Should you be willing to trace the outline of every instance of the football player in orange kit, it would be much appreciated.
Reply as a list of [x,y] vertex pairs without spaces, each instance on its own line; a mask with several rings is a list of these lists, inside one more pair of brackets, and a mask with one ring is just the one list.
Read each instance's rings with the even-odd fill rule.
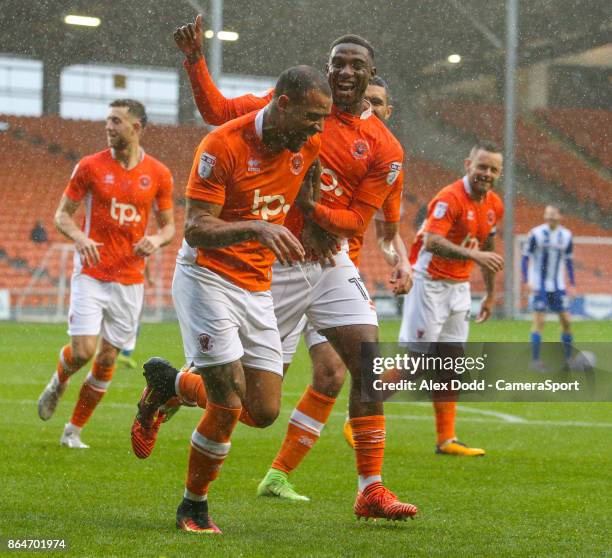
[[[51,418],[71,376],[95,356],[92,368],[84,382],[70,422],[66,424],[61,440],[62,445],[72,448],[88,448],[80,439],[81,429],[89,419],[110,385],[119,349],[134,344],[143,303],[145,258],[172,240],[175,231],[172,206],[172,177],[168,168],[144,152],[140,145],[140,139],[147,120],[144,106],[136,100],[125,99],[112,102],[106,121],[107,149],[82,159],[76,166],[56,211],[55,224],[60,231],[75,243],[74,270],[72,278],[68,333],[72,340],[61,349],[57,370],[38,400],[38,414],[43,421]],[[159,230],[156,234],[145,234],[151,208],[155,213]],[[72,218],[83,200],[85,204],[85,217],[80,228]]]
[[[208,491],[229,452],[231,435],[239,419],[251,425],[266,426],[274,421],[280,409],[283,368],[282,350],[270,290],[272,263],[276,260],[283,264],[303,261],[305,252],[297,239],[283,223],[300,189],[318,188],[317,159],[324,120],[331,112],[331,94],[328,84],[320,74],[308,66],[297,66],[282,73],[277,82],[274,96],[264,108],[231,121],[205,136],[196,152],[187,190],[186,243],[198,249],[195,263],[177,263],[173,281],[173,298],[181,330],[186,361],[192,363],[198,377],[204,381],[207,397],[206,411],[192,435],[184,498],[177,510],[176,523],[178,529],[199,533],[220,533],[208,514]],[[161,401],[165,403],[181,379],[167,361],[154,357],[144,364],[147,387],[139,404],[139,414],[133,426],[140,432],[150,426]],[[249,390],[255,390],[257,406],[243,408],[242,401]],[[141,438],[133,436],[135,452],[146,452],[148,448],[138,445]]]
[[[497,225],[503,216],[503,205],[499,196],[492,191],[502,172],[503,157],[498,147],[489,141],[479,141],[471,150],[465,162],[465,176],[441,190],[428,205],[427,219],[417,234],[410,253],[414,274],[414,286],[405,299],[399,342],[418,354],[422,352],[434,352],[440,356],[463,357],[463,345],[468,338],[471,301],[469,277],[474,264],[480,265],[487,289],[476,322],[484,322],[490,317],[495,303],[495,274],[503,269],[503,257],[494,252],[494,239]],[[470,448],[457,440],[455,432],[455,415],[458,392],[432,392],[437,436],[436,453],[447,455],[481,456],[486,453],[481,448]],[[381,381],[392,382],[400,379],[398,371],[382,374]]]
[[[385,423],[381,402],[361,400],[361,386],[372,379],[372,366],[360,358],[362,343],[377,344],[378,330],[375,310],[356,268],[348,255],[348,241],[342,240],[342,250],[333,257],[333,266],[310,262],[298,267],[274,266],[272,289],[276,317],[283,342],[285,368],[295,351],[297,339],[289,346],[284,342],[305,314],[315,329],[322,332],[338,352],[350,371],[352,379],[349,410],[356,442],[355,447],[358,475],[358,491],[354,509],[357,517],[403,519],[417,514],[417,507],[402,502],[382,484],[381,474],[385,441]],[[303,213],[293,211],[293,229],[297,235],[301,234],[303,215],[333,235],[347,239],[362,233],[375,213],[396,188],[402,189],[398,179],[402,168],[403,152],[398,142],[373,114],[363,96],[369,80],[375,72],[372,47],[364,38],[347,34],[333,43],[327,68],[334,104],[322,135],[321,162],[321,201],[302,196],[297,203]],[[196,24],[183,27],[175,34],[176,41],[187,57],[185,65],[191,79],[195,100],[202,115],[210,124],[219,124],[265,105],[273,93],[260,97],[250,95],[235,99],[227,99],[221,95],[208,74],[201,52],[201,18],[197,17]],[[301,446],[311,445],[329,416],[335,400],[309,386],[293,414],[289,426],[292,447],[283,453],[282,461],[292,460],[302,452]],[[176,381],[178,395],[200,404],[201,384],[196,376],[184,371]],[[279,464],[278,476],[287,478]],[[152,420],[151,413],[147,413],[147,422]]]

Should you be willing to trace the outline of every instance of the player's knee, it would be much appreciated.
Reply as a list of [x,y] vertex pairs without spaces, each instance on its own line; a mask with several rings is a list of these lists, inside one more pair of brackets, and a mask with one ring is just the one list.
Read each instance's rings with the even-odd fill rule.
[[273,424],[278,417],[280,412],[280,404],[269,403],[267,404],[261,405],[251,411],[249,410],[251,416],[257,428],[265,428]]
[[313,371],[313,388],[318,392],[330,397],[337,397],[344,383],[346,375],[346,366],[339,358],[337,361],[323,365],[316,366]]
[[76,365],[82,366],[91,360],[95,352],[95,344],[80,343],[72,346],[72,358]]

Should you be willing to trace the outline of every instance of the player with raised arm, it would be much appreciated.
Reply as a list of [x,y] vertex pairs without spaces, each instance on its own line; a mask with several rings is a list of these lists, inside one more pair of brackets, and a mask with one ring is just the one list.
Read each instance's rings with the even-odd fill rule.
[[[325,335],[351,372],[350,413],[356,440],[355,448],[358,476],[358,491],[354,509],[357,517],[404,519],[417,513],[417,507],[402,502],[382,484],[381,475],[385,441],[385,424],[381,402],[361,400],[361,387],[372,381],[372,365],[360,360],[361,347],[365,342],[377,352],[378,327],[375,310],[356,268],[348,256],[348,243],[343,241],[343,250],[334,256],[334,265],[307,264],[298,268],[274,268],[272,291],[286,362],[294,354],[297,342],[289,346],[284,342],[305,314],[314,327]],[[375,72],[372,47],[364,38],[347,34],[333,43],[327,67],[327,77],[332,90],[334,105],[322,136],[321,161],[321,203],[311,196],[299,196],[298,203],[306,217],[333,235],[349,238],[361,233],[394,188],[402,188],[397,179],[401,171],[403,153],[400,145],[380,121],[373,115],[362,98],[369,80]],[[195,99],[204,118],[217,124],[259,107],[272,93],[262,98],[251,95],[236,99],[225,99],[212,82],[201,54],[201,20],[198,16],[196,23],[177,30],[175,38],[187,57],[185,64],[191,80]],[[294,415],[307,418],[298,428],[303,433],[318,435],[336,400],[317,392],[310,386],[298,406],[308,412],[296,409]],[[300,235],[302,215],[298,213],[292,227]],[[185,397],[189,382],[179,384],[180,394]],[[197,382],[192,382],[192,393],[198,395]],[[198,405],[206,404],[198,399]]]
[[[105,126],[108,149],[83,158],[76,166],[56,211],[55,224],[60,231],[75,243],[74,271],[72,276],[68,331],[70,343],[61,349],[57,369],[38,401],[38,414],[43,421],[51,418],[71,376],[94,357],[93,365],[83,384],[70,422],[66,424],[61,440],[62,445],[72,448],[88,448],[81,440],[80,433],[109,387],[119,351],[134,342],[143,303],[145,259],[159,248],[169,243],[175,234],[172,197],[172,177],[168,168],[144,152],[139,143],[147,121],[145,107],[137,100],[123,99],[111,102]],[[155,212],[158,228],[157,234],[145,234],[151,209]],[[81,203],[85,202],[85,215],[81,228],[75,223],[74,215]]]
[[[503,268],[503,257],[494,252],[494,237],[497,224],[503,216],[503,204],[498,195],[492,191],[501,174],[503,158],[499,148],[491,142],[481,141],[473,146],[464,164],[466,173],[463,178],[442,189],[428,205],[427,219],[419,231],[411,248],[411,260],[414,272],[414,285],[404,301],[403,315],[398,342],[419,355],[425,352],[444,357],[458,357],[463,355],[463,344],[468,340],[471,300],[469,278],[474,263],[480,266],[487,290],[476,323],[484,322],[491,316],[495,300],[495,274]],[[448,455],[481,456],[486,453],[481,448],[470,448],[458,441],[455,432],[457,392],[435,391],[432,394],[437,436],[436,453]],[[399,380],[397,370],[382,375],[381,380],[391,382]]]
[[[365,342],[376,352],[378,333],[376,313],[358,272],[348,255],[348,242],[342,241],[343,248],[334,258],[333,266],[310,262],[298,268],[274,267],[272,286],[275,312],[281,335],[286,368],[299,340],[287,337],[298,325],[304,314],[318,331],[323,333],[348,367],[352,378],[349,410],[356,439],[355,449],[358,474],[358,493],[354,508],[357,517],[404,519],[417,513],[417,507],[402,502],[382,484],[381,474],[385,441],[385,426],[382,402],[361,400],[361,387],[373,381],[371,363],[360,360],[361,348]],[[313,221],[331,234],[347,239],[363,232],[374,214],[396,187],[402,189],[398,179],[401,169],[403,153],[398,142],[372,113],[363,97],[368,81],[375,73],[372,47],[364,38],[347,34],[333,43],[327,68],[334,104],[322,135],[321,162],[321,202],[308,195],[298,197],[298,205],[306,216],[306,222]],[[220,123],[261,106],[273,93],[260,97],[249,95],[236,99],[225,99],[212,82],[201,54],[201,20],[199,16],[195,24],[178,29],[174,39],[187,56],[185,64],[191,80],[195,99],[202,116],[211,123]],[[294,438],[318,436],[336,400],[309,387],[292,415],[290,426],[297,426]],[[183,373],[178,386],[180,395],[203,406],[206,402],[197,396],[202,393],[194,374]],[[296,211],[292,230],[301,235],[303,216]]]
[[[532,369],[546,372],[547,368],[540,358],[541,339],[544,328],[546,311],[558,314],[562,329],[561,340],[567,365],[572,367],[572,341],[571,320],[569,310],[568,290],[575,287],[573,263],[573,241],[571,231],[560,225],[561,213],[557,206],[547,205],[543,215],[545,223],[530,230],[522,258],[522,281],[531,288],[531,302],[534,314],[530,339],[532,350]],[[565,285],[565,271],[569,281],[569,289]]]
[[[206,411],[192,434],[185,493],[176,515],[177,529],[198,533],[220,533],[208,514],[208,491],[229,452],[231,435],[239,419],[263,427],[273,423],[279,412],[283,370],[282,351],[270,290],[272,264],[275,259],[282,265],[303,261],[305,253],[298,239],[283,224],[300,188],[307,190],[318,187],[317,160],[320,146],[319,134],[331,109],[331,96],[328,84],[320,74],[308,66],[297,66],[282,73],[277,82],[273,98],[260,110],[235,119],[206,135],[197,149],[186,193],[187,203],[185,239],[189,246],[197,248],[197,260],[177,262],[173,283],[173,297],[181,330],[186,360],[203,380],[207,397]],[[139,413],[133,427],[139,432],[153,427],[160,404],[168,400],[181,380],[180,374],[162,359],[152,358],[144,366],[147,386],[139,404]],[[247,391],[257,391],[252,399],[256,404],[246,409],[242,404]],[[132,435],[136,453],[147,451],[138,445],[145,438]]]

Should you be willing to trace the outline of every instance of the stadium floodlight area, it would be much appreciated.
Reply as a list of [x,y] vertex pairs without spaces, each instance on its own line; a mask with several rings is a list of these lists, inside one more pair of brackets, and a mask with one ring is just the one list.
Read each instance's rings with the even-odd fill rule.
[[[612,237],[592,236],[574,236],[573,241],[574,247],[573,251],[574,267],[576,279],[576,296],[571,300],[570,311],[574,319],[607,320],[612,319]],[[513,286],[515,306],[513,318],[518,319],[531,319],[531,311],[529,307],[528,290],[521,283],[520,262],[524,246],[527,241],[528,236],[523,234],[514,236],[514,277]]]

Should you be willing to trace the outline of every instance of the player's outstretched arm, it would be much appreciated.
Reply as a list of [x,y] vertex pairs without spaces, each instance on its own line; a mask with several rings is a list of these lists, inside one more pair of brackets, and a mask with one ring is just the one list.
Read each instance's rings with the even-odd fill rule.
[[252,95],[246,95],[231,99],[226,98],[217,87],[209,73],[202,51],[202,16],[198,15],[194,22],[177,28],[174,33],[174,39],[177,46],[185,55],[186,59],[184,65],[189,77],[194,100],[199,112],[206,123],[217,126],[244,114],[247,114],[265,106],[271,97],[271,93],[263,97]]
[[76,249],[80,256],[82,264],[86,266],[94,266],[100,262],[100,257],[98,248],[102,243],[97,242],[87,236],[77,225],[74,220],[73,216],[80,206],[80,202],[72,200],[64,194],[61,199],[55,214],[54,221],[56,228],[64,235],[75,243]]
[[223,206],[187,198],[187,215],[185,225],[185,239],[190,246],[205,248],[220,248],[250,240],[256,240],[271,250],[282,265],[290,264],[295,261],[303,261],[305,253],[301,243],[286,227],[259,220],[248,220],[232,222],[228,222],[219,218]]

